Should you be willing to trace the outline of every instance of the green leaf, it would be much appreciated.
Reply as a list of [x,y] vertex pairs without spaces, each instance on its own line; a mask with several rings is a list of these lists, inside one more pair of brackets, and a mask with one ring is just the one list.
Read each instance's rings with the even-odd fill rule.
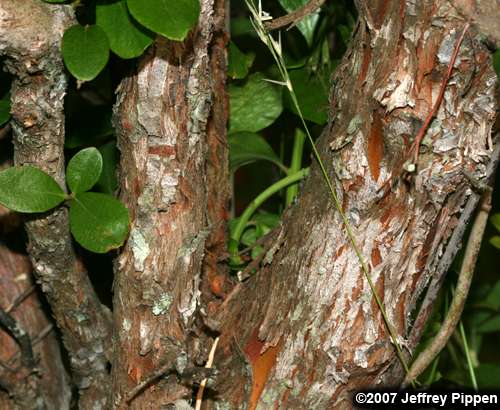
[[196,24],[199,16],[200,10],[199,0],[127,0],[129,10],[133,17],[143,25],[149,29],[170,39],[180,41],[184,39],[188,33]]
[[235,17],[231,18],[231,22],[230,26],[231,32],[231,38],[246,36],[252,37],[258,40],[258,36],[254,28],[250,19],[242,16],[243,17]]
[[95,147],[90,147],[80,151],[69,161],[66,172],[66,181],[72,193],[79,193],[87,191],[95,185],[101,175],[103,164],[103,160],[100,152]]
[[490,363],[483,363],[478,366],[475,370],[478,386],[483,389],[496,389],[500,388],[500,366],[496,364]]
[[124,205],[118,200],[109,195],[100,193],[88,192],[77,194],[71,203],[69,216],[70,220],[71,231],[77,242],[85,248],[96,253],[105,253],[122,245],[127,237],[129,229],[129,216],[128,211]]
[[284,166],[272,148],[264,138],[257,134],[248,132],[240,132],[238,133],[230,134],[228,138],[229,144],[229,152],[230,170],[233,172],[240,167],[247,164],[260,160],[266,160],[274,163],[283,169]]
[[229,86],[230,105],[230,123],[229,132],[232,133],[242,131],[247,131],[256,132],[272,124],[278,117],[282,111],[281,89],[265,80],[261,73],[257,73],[248,77],[246,83],[242,85],[235,85],[233,84]]
[[255,54],[251,53],[245,54],[237,47],[235,43],[231,41],[229,45],[228,66],[228,76],[234,79],[241,79],[245,78],[248,74],[249,69],[252,65],[255,58]]
[[[297,25],[297,27],[304,37],[308,45],[311,46],[313,41],[314,32],[319,20],[319,10],[308,15],[300,21]],[[289,13],[292,12],[308,3],[311,0],[279,0],[279,2],[284,9]]]
[[[301,110],[304,118],[320,125],[325,124],[327,120],[328,98],[328,89],[327,91],[328,78],[323,81],[316,75],[314,75],[306,68],[294,70],[289,73],[297,98]],[[289,94],[290,93],[286,93],[285,100],[285,105],[289,110],[298,115],[298,113]]]
[[0,100],[0,126],[2,126],[7,122],[9,121],[10,117],[10,101],[8,100]]
[[109,46],[106,34],[99,26],[94,25],[88,26],[74,25],[65,31],[62,42],[62,55],[67,68],[73,76],[82,81],[89,81],[95,78],[105,66],[109,58]]
[[102,192],[112,195],[118,187],[118,182],[116,173],[116,169],[118,164],[119,156],[118,150],[116,147],[116,141],[112,141],[98,148],[103,158],[103,167],[101,175],[96,185]]
[[490,244],[498,249],[500,249],[500,236],[492,236],[494,237],[490,238]]
[[26,165],[21,167],[12,167],[0,172],[0,203],[6,207],[17,212],[30,213],[44,212],[55,207],[65,200],[66,195],[61,188],[53,178],[37,168]]
[[263,230],[263,234],[270,232],[268,231],[274,228],[279,224],[281,219],[279,215],[263,211],[261,211],[253,216],[253,218],[256,222],[256,223],[264,228]]
[[140,56],[149,45],[153,42],[155,35],[151,32],[140,25],[130,16],[125,0],[99,0],[96,6],[96,24],[104,30],[109,40],[109,44],[112,51],[120,57],[125,59],[134,58]]
[[245,230],[241,237],[241,243],[246,246],[252,246],[258,238],[256,229],[252,227]]
[[487,333],[496,332],[500,330],[500,315],[496,315],[477,326],[477,331],[481,333]]
[[500,48],[493,53],[493,66],[498,76],[500,76]]
[[496,310],[500,309],[500,280],[493,285],[493,286],[486,297],[482,302],[483,303],[489,307]]
[[490,217],[490,221],[494,226],[499,233],[500,231],[500,213],[496,213]]

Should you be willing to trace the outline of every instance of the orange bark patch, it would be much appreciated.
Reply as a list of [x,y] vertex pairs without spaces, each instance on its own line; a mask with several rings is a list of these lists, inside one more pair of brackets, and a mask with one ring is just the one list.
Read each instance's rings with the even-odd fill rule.
[[366,76],[371,60],[372,52],[371,47],[364,47],[364,52],[363,59],[360,72],[358,79],[358,82],[360,86],[364,83]]
[[381,263],[382,259],[381,260],[381,255],[379,250],[378,247],[374,247],[372,250],[371,255],[371,259],[373,267],[375,267]]
[[277,356],[281,348],[281,340],[276,346],[268,348],[265,352],[261,353],[264,344],[258,337],[258,326],[253,332],[245,347],[244,352],[252,367],[252,387],[248,409],[251,410],[255,410],[260,397],[267,381],[270,373],[275,364]]
[[150,146],[148,149],[148,153],[152,155],[158,155],[161,157],[167,157],[174,156],[174,158],[176,154],[175,149],[175,147],[168,145],[160,145],[156,146]]
[[377,29],[380,29],[386,17],[388,10],[390,1],[386,0],[382,0],[377,10],[376,11],[376,20],[375,24]]
[[383,125],[382,121],[381,114],[377,109],[373,113],[373,118],[370,133],[368,139],[367,156],[370,172],[374,180],[377,181],[379,177],[380,173],[380,165],[383,155],[384,150],[383,141]]
[[140,368],[141,367],[132,367],[128,369],[128,374],[131,380],[136,384],[141,380],[142,372]]

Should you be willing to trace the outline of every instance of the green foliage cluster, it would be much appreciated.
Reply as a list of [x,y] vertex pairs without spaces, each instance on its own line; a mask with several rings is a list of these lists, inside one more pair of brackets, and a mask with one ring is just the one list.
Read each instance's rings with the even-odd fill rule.
[[[101,72],[108,62],[110,51],[124,59],[130,59],[140,56],[153,41],[157,34],[172,40],[183,40],[196,23],[200,12],[199,0],[98,0],[95,4],[91,2],[90,9],[88,5],[86,12],[94,11],[95,21],[91,24],[82,25],[78,24],[68,28],[64,34],[62,44],[62,55],[67,68],[79,81],[88,81],[93,79]],[[64,3],[66,0],[45,0],[51,3]]]
[[102,174],[103,160],[99,151],[95,148],[87,148],[80,151],[69,161],[66,171],[66,181],[71,194],[67,194],[52,177],[37,168],[28,165],[8,168],[0,173],[0,204],[15,211],[25,213],[39,213],[49,211],[65,201],[69,203],[69,216],[71,231],[76,241],[88,250],[98,253],[105,253],[122,245],[128,234],[129,228],[129,218],[128,211],[122,203],[108,194],[92,192],[88,192],[97,182]]

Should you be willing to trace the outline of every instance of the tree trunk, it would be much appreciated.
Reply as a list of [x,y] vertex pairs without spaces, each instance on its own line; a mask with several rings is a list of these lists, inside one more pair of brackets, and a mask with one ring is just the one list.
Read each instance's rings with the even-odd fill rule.
[[[465,23],[448,1],[414,1],[357,1],[360,17],[351,46],[334,76],[329,125],[318,141],[319,150],[362,254],[401,345],[412,352],[430,310],[424,310],[418,320],[419,328],[412,327],[411,317],[418,307],[418,300],[432,279],[438,279],[444,272],[437,269],[445,247],[471,191],[470,184],[463,171],[467,170],[478,179],[483,178],[492,152],[491,129],[495,113],[494,89],[496,78],[491,66],[490,55],[480,41],[480,35],[472,29],[467,32],[438,112],[427,132],[414,174],[405,173],[401,159],[406,158],[416,135],[436,101],[455,47]],[[220,310],[217,321],[222,334],[214,364],[221,372],[217,387],[219,408],[284,408],[303,409],[352,408],[350,393],[358,388],[400,384],[402,371],[381,314],[339,214],[334,207],[318,166],[314,164],[297,203],[287,211],[260,271],[236,289]]]
[[[200,316],[207,313],[201,309],[201,288],[210,289],[209,280],[218,283],[224,276],[216,273],[217,257],[225,245],[225,224],[229,197],[227,147],[225,140],[226,110],[224,85],[225,79],[225,1],[202,0],[199,24],[182,44],[158,39],[141,61],[137,74],[121,83],[115,114],[115,123],[121,155],[121,176],[122,198],[130,211],[132,220],[130,237],[116,263],[114,289],[115,350],[112,369],[113,387],[113,406],[124,409],[130,401],[132,409],[156,408],[191,397],[193,384],[202,380],[193,376],[204,363],[211,343],[199,329]],[[131,392],[163,367],[162,380],[145,385],[143,391]]]

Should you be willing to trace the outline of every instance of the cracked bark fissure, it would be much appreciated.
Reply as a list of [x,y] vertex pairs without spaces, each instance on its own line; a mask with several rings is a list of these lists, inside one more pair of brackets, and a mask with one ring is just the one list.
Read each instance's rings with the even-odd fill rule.
[[[424,2],[380,0],[357,2],[360,18],[351,46],[334,76],[329,125],[318,142],[321,155],[335,184],[363,255],[369,263],[370,273],[403,346],[412,328],[411,317],[420,296],[436,271],[443,249],[472,190],[461,169],[466,169],[479,178],[483,177],[492,152],[490,134],[496,107],[494,92],[496,77],[491,66],[491,57],[474,29],[467,33],[437,116],[426,133],[415,174],[409,180],[400,175],[400,158],[405,155],[436,98],[456,41],[465,23],[449,2],[438,0]],[[402,373],[381,316],[317,166],[313,164],[309,177],[296,204],[286,212],[270,262],[238,289],[216,318],[222,333],[214,363],[221,372],[217,386],[219,408],[248,408],[339,409],[352,407],[349,393],[358,388],[398,384],[402,379]],[[394,188],[385,197],[381,188],[392,174],[395,178]]]
[[172,42],[160,37],[141,60],[136,74],[124,80],[120,86],[114,119],[121,154],[120,175],[123,199],[130,211],[132,220],[130,236],[115,265],[114,299],[115,347],[112,371],[114,408],[125,408],[129,392],[160,369],[169,369],[163,378],[156,378],[129,402],[132,409],[156,408],[179,400],[190,399],[193,386],[178,383],[178,376],[191,366],[204,364],[212,342],[196,331],[201,299],[200,288],[208,289],[211,281],[220,281],[221,275],[217,271],[217,257],[225,245],[225,223],[229,189],[227,146],[225,142],[226,110],[224,83],[225,79],[225,1],[202,0],[198,25],[183,43]]
[[[63,103],[66,86],[66,79],[60,55],[60,41],[65,28],[74,22],[70,6],[53,6],[37,0],[21,0],[17,1],[1,0],[0,5],[0,53],[6,56],[5,67],[14,77],[11,93],[12,125],[16,165],[31,164],[41,169],[56,179],[59,184],[64,187],[64,116]],[[100,304],[83,267],[75,255],[69,230],[67,211],[63,206],[45,214],[26,217],[26,229],[29,239],[29,253],[37,280],[46,296],[62,334],[64,345],[70,356],[71,369],[80,394],[79,405],[81,409],[105,409],[109,392],[106,355],[110,350],[110,323],[105,308]]]

